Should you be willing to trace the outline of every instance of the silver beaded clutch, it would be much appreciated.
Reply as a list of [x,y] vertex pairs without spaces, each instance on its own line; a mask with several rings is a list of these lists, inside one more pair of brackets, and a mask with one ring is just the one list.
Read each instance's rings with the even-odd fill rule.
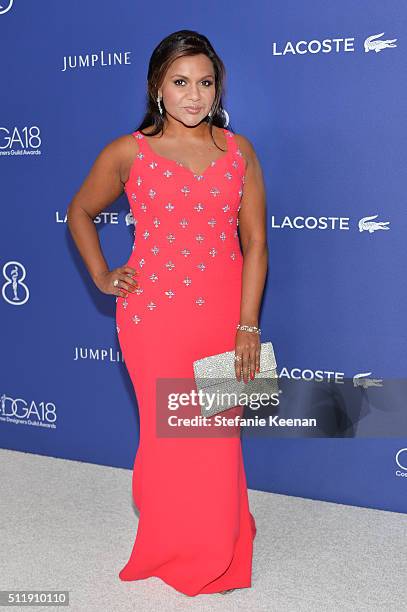
[[235,372],[235,350],[205,357],[193,362],[194,375],[197,391],[202,391],[199,397],[199,402],[202,416],[209,417],[235,406],[245,404],[238,397],[252,394],[265,393],[270,395],[279,391],[278,385],[277,366],[272,343],[270,341],[261,343],[260,354],[260,372],[256,372],[253,380],[249,378],[246,384],[241,374],[241,381],[237,380]]

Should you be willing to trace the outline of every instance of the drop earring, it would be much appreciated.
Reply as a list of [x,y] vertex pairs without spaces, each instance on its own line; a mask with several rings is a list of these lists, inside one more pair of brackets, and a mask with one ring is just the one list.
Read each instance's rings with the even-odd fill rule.
[[163,110],[160,103],[160,99],[158,95],[157,98],[157,102],[160,114],[161,115],[163,115]]

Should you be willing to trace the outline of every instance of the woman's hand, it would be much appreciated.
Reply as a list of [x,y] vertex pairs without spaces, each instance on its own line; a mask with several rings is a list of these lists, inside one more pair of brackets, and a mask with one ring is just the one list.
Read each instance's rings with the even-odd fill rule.
[[[94,282],[101,291],[106,294],[111,294],[123,297],[127,297],[128,293],[130,292],[134,293],[139,284],[133,277],[139,273],[135,269],[128,266],[122,266],[109,271],[103,272],[97,276]],[[117,278],[118,283],[115,287],[114,282]]]
[[240,359],[235,359],[235,371],[237,380],[241,381],[241,374],[243,373],[244,382],[247,383],[249,375],[253,381],[255,374],[255,369],[258,373],[260,366],[260,335],[255,332],[244,331],[238,329],[236,333],[235,350],[235,356],[240,357]]

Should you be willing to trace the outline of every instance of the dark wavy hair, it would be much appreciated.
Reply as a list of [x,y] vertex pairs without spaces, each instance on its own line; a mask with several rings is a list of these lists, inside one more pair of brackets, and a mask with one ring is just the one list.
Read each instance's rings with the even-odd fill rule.
[[[180,57],[204,54],[210,59],[214,67],[215,79],[215,98],[212,107],[212,117],[207,116],[202,120],[209,124],[211,136],[213,141],[212,125],[222,128],[226,127],[225,114],[223,109],[222,96],[224,92],[225,74],[225,67],[222,61],[215,51],[207,37],[193,30],[181,30],[170,34],[161,41],[155,48],[150,58],[147,76],[147,93],[146,112],[140,124],[134,131],[141,131],[148,126],[155,126],[149,135],[155,135],[163,131],[165,109],[163,104],[163,117],[159,112],[157,101],[158,90],[162,83],[167,70],[172,62]],[[228,129],[233,130],[227,122]]]

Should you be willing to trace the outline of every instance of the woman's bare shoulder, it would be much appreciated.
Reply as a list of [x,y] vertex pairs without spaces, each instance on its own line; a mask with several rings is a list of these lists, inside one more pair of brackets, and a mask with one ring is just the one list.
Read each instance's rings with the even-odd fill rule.
[[139,148],[137,139],[131,134],[125,134],[118,137],[110,143],[114,147],[115,147],[118,153],[124,155],[134,153],[134,151],[138,152]]
[[135,158],[139,151],[137,140],[132,134],[124,134],[109,142],[104,149],[105,154],[112,157],[114,160],[115,164],[119,169],[122,182],[126,183],[130,174],[130,170]]
[[256,157],[256,153],[254,147],[252,143],[248,138],[241,134],[234,133],[234,136],[239,147],[244,156],[248,161]]
[[117,162],[122,163],[129,157],[138,153],[139,150],[137,141],[132,134],[124,134],[107,143],[103,148],[101,152],[104,158],[109,159],[109,158],[117,164]]

